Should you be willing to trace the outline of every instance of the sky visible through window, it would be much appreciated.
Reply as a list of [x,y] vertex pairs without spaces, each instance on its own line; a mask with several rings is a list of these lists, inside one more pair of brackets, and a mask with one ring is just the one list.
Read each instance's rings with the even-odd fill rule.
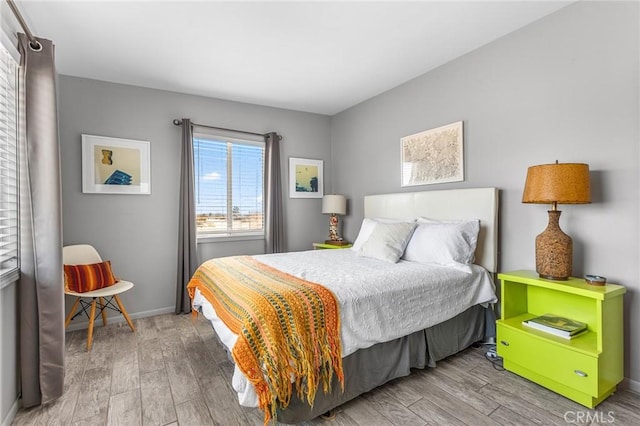
[[[226,217],[229,203],[234,219],[232,228],[242,227],[238,218],[243,218],[244,222],[250,216],[260,216],[260,229],[262,225],[263,203],[263,168],[264,146],[196,137],[194,141],[195,185],[196,211],[197,216]],[[229,171],[229,161],[232,167]],[[220,224],[214,228],[220,228]],[[228,175],[231,170],[231,176]]]

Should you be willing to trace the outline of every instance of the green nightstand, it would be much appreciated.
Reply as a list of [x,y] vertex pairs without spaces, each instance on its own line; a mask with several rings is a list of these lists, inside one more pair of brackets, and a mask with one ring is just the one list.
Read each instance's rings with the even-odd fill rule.
[[[589,408],[593,408],[614,392],[623,378],[623,296],[626,290],[623,286],[612,284],[593,286],[578,278],[570,278],[566,281],[542,280],[534,271],[516,271],[497,275],[501,281],[501,319],[497,321],[497,352],[504,360],[504,368],[556,392]],[[546,313],[557,315],[587,323],[589,329],[586,333],[572,339],[566,339],[524,326],[521,322]]]
[[347,243],[340,245],[331,244],[327,243],[313,243],[313,246],[314,250],[325,249],[344,249],[352,247],[352,243]]

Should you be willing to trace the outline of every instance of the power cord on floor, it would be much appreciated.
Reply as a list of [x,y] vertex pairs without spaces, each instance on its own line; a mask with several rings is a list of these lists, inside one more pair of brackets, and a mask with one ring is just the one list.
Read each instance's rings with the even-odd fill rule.
[[498,356],[496,349],[496,344],[487,344],[487,350],[485,354],[485,358],[492,363],[493,368],[499,371],[504,371],[503,362],[502,357]]
[[332,409],[320,415],[320,418],[324,420],[329,422],[335,419],[337,414],[341,413],[343,408],[339,406]]

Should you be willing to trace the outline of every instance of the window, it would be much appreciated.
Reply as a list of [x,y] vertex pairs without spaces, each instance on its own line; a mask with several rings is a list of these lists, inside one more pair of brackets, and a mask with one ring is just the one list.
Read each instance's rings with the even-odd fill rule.
[[17,125],[18,104],[17,99],[17,85],[18,65],[10,53],[0,43],[0,278],[2,286],[6,285],[18,278],[18,188],[17,143],[18,130]]
[[234,139],[209,135],[195,134],[193,140],[194,156],[197,237],[215,236],[264,235],[264,202],[263,198],[264,156],[265,147],[264,142]]

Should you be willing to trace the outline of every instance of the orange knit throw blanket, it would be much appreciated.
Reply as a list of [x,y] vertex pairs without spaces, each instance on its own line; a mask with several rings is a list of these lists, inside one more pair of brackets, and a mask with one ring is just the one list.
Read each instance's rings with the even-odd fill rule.
[[265,424],[275,417],[278,404],[282,409],[288,406],[292,392],[292,379],[296,385],[298,396],[313,405],[316,389],[321,381],[325,393],[330,392],[334,372],[344,387],[341,352],[338,304],[333,294],[323,286],[298,278],[261,263],[249,256],[236,256],[209,260],[199,267],[186,288],[193,299],[196,287],[213,306],[218,316],[232,332],[238,335],[238,339],[232,350],[232,355],[238,367],[254,386],[259,400],[259,407],[265,412]]

